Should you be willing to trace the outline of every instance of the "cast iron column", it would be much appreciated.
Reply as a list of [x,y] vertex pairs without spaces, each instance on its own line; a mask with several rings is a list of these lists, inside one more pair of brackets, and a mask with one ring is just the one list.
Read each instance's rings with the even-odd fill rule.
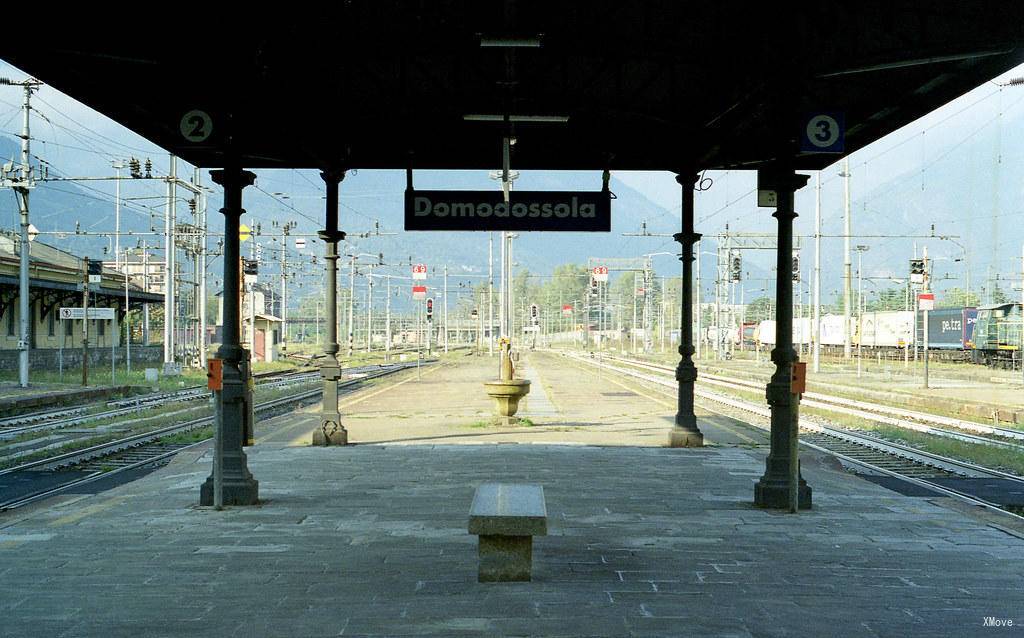
[[768,508],[791,508],[791,486],[795,479],[798,484],[799,508],[811,508],[811,489],[800,476],[797,450],[800,395],[792,392],[793,364],[799,359],[793,347],[793,296],[792,273],[793,220],[798,216],[794,210],[794,192],[807,182],[808,176],[796,174],[791,168],[758,175],[758,183],[773,186],[777,193],[777,209],[773,215],[778,221],[776,303],[776,345],[771,356],[777,368],[766,388],[766,397],[771,409],[770,451],[766,463],[766,471],[755,487],[755,505]]
[[693,345],[693,277],[694,246],[701,236],[694,232],[694,193],[693,186],[697,175],[689,173],[679,173],[676,179],[682,190],[682,232],[675,234],[674,239],[681,244],[682,280],[681,323],[680,345],[678,349],[681,358],[676,370],[676,378],[678,382],[678,393],[677,412],[674,425],[670,432],[669,443],[670,447],[703,447],[703,436],[698,427],[694,409],[694,386],[697,375],[697,370],[693,360],[695,349]]
[[320,174],[326,185],[326,218],[325,229],[319,232],[319,237],[325,242],[326,329],[324,348],[325,356],[321,365],[321,372],[324,384],[323,393],[322,410],[319,427],[313,431],[312,444],[322,446],[347,445],[347,432],[341,422],[341,417],[338,405],[338,381],[341,376],[341,369],[337,357],[339,346],[337,336],[337,243],[345,238],[345,233],[338,230],[339,183],[344,179],[345,170],[326,170]]
[[[222,360],[222,390],[218,393],[220,398],[216,408],[219,413],[217,436],[220,440],[223,494],[223,505],[252,505],[258,502],[258,484],[247,468],[246,456],[242,448],[245,404],[246,382],[239,367],[245,354],[240,344],[240,247],[239,232],[240,218],[244,211],[242,207],[242,190],[255,182],[255,174],[234,166],[211,172],[212,180],[224,188],[224,206],[221,211],[225,219],[224,252],[223,337],[217,356]],[[214,477],[212,473],[201,488],[201,505],[214,505]]]

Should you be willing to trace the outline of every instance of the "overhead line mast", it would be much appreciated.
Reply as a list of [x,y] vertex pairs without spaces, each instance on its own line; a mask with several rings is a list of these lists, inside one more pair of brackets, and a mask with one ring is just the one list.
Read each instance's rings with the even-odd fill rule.
[[35,186],[35,179],[30,163],[30,127],[31,95],[42,83],[32,78],[21,81],[15,81],[5,78],[0,78],[0,85],[19,86],[23,88],[23,126],[21,136],[21,163],[16,177],[12,166],[6,166],[0,176],[0,186],[12,188],[18,201],[20,218],[19,267],[19,385],[24,388],[29,386],[30,313],[29,296],[29,263],[30,259],[29,212],[29,190]]

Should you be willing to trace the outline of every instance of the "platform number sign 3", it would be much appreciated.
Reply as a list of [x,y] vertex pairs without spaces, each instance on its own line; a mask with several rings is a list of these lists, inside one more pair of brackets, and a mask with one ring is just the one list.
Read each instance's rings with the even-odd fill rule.
[[843,153],[845,145],[845,122],[842,113],[829,112],[810,114],[804,120],[805,125],[801,135],[801,151],[815,153]]
[[182,117],[179,127],[180,131],[184,138],[190,142],[199,143],[206,141],[212,133],[213,127],[212,119],[205,111],[199,110],[191,110]]

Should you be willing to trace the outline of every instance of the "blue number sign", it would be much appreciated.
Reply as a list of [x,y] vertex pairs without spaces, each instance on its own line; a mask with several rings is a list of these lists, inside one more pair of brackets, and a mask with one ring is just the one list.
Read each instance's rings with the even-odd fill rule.
[[844,152],[845,132],[845,119],[842,113],[834,112],[822,112],[811,114],[805,118],[800,137],[800,150],[805,152],[818,153],[840,153]]

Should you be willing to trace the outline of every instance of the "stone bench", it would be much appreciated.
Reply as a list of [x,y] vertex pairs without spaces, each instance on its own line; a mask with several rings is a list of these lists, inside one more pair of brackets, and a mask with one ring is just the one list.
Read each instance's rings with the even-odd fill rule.
[[479,535],[479,582],[530,581],[532,568],[532,536],[547,534],[547,514],[542,486],[533,484],[512,484],[486,483],[477,487],[472,503],[469,520],[469,534]]

